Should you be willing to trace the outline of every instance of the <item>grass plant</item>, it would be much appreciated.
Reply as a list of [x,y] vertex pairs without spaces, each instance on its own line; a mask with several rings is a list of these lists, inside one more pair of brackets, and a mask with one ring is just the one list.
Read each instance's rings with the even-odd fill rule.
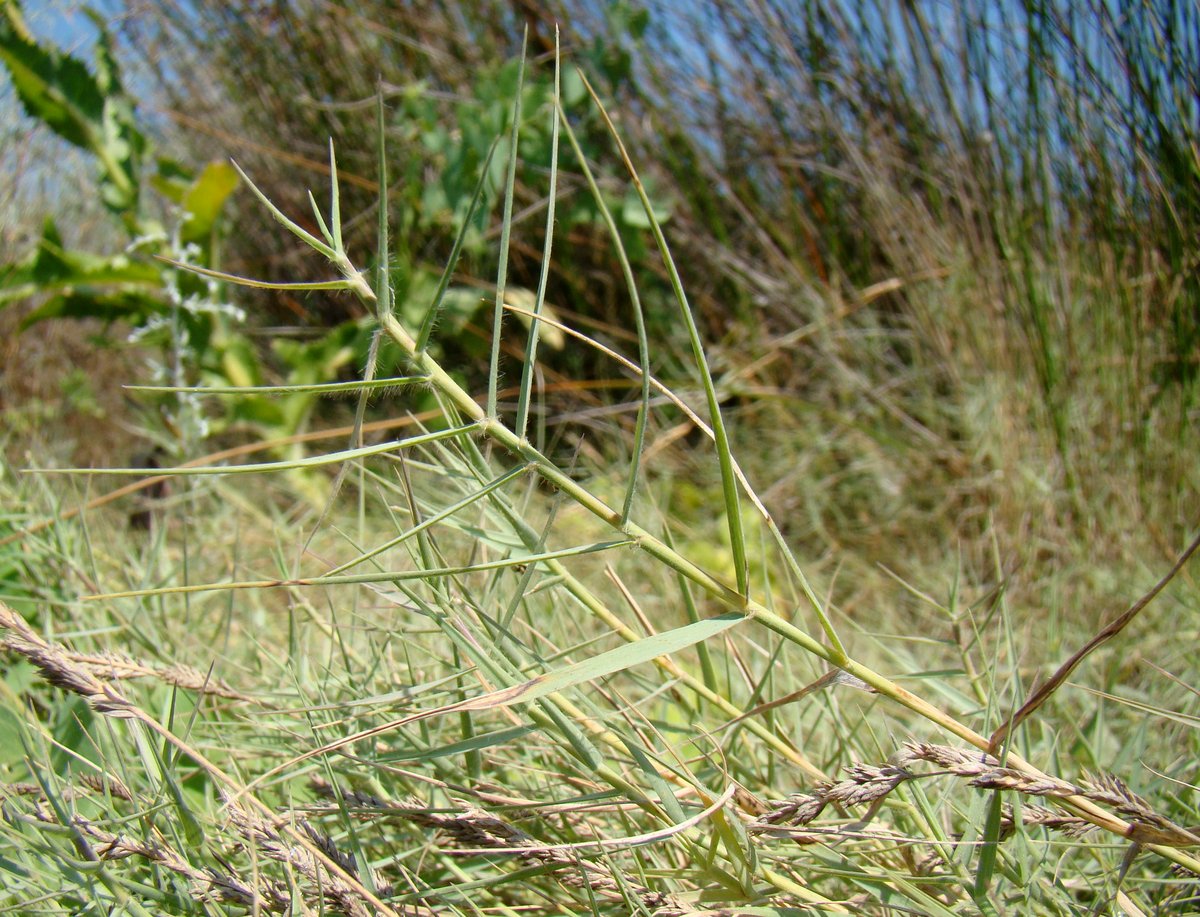
[[[402,322],[390,282],[389,182],[380,174],[373,275],[346,250],[337,166],[330,155],[330,205],[308,230],[243,177],[278,225],[332,265],[335,278],[279,282],[203,270],[224,283],[353,295],[374,315],[376,340],[400,351],[411,388],[381,396],[372,363],[348,391],[361,399],[345,448],[289,461],[179,466],[157,474],[190,482],[160,508],[160,524],[139,543],[105,513],[65,514],[93,498],[86,482],[116,469],[4,479],[14,513],[0,547],[6,577],[0,614],[7,664],[0,714],[7,784],[0,853],[9,910],[40,913],[653,914],[921,913],[934,914],[1165,912],[1195,907],[1199,867],[1195,791],[1197,666],[1195,584],[1167,577],[1108,634],[1120,649],[1075,660],[1093,679],[1037,696],[1023,643],[1083,648],[1113,613],[1034,615],[1014,610],[998,544],[991,590],[901,582],[922,617],[835,602],[836,577],[814,578],[735,454],[753,413],[723,416],[738,373],[707,347],[658,214],[612,121],[593,95],[658,250],[690,357],[688,390],[651,377],[656,353],[637,311],[641,283],[615,231],[611,238],[627,284],[639,353],[629,356],[543,312],[545,287],[539,283],[515,385],[502,400],[510,361],[506,270],[523,119],[519,78],[511,119],[489,378],[477,395],[432,347],[444,282],[417,323]],[[633,420],[589,454],[592,428],[542,422],[537,340],[553,321],[577,345],[614,361],[629,387]],[[647,458],[684,418],[699,434],[692,454],[707,524],[676,508],[679,488]],[[300,468],[342,469],[323,513],[292,500],[280,474]],[[558,96],[535,116],[553,119],[548,202],[570,151],[581,154]],[[370,445],[362,405],[369,395],[395,405],[396,438]],[[551,268],[555,210],[547,203],[542,279]],[[407,414],[408,392],[430,396],[437,408],[423,417]],[[1114,591],[1126,604],[1144,588],[1139,570]],[[619,474],[588,459],[623,454]],[[62,522],[44,525],[31,517],[35,505]],[[376,161],[388,163],[381,129]]]

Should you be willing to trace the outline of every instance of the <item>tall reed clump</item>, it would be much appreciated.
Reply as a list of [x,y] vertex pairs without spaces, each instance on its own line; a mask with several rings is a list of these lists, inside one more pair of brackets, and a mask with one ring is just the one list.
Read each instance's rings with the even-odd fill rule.
[[[972,403],[986,390],[1005,414],[1000,464],[1011,469],[1034,452],[1049,465],[1047,477],[1065,532],[1092,526],[1095,502],[1112,498],[1114,465],[1138,480],[1146,514],[1129,522],[1141,526],[1169,515],[1187,520],[1195,505],[1161,483],[1177,481],[1183,453],[1174,447],[1192,439],[1200,314],[1200,198],[1197,44],[1200,24],[1194,5],[1173,3],[916,3],[868,2],[850,7],[819,2],[738,4],[711,0],[672,15],[651,3],[651,29],[639,60],[645,118],[631,124],[637,149],[665,151],[665,166],[691,194],[695,247],[725,252],[704,262],[721,268],[746,309],[760,307],[791,354],[818,350],[817,366],[847,364],[867,387],[918,386],[928,397],[895,401],[945,449],[973,436]],[[823,373],[775,356],[768,380],[820,391]],[[888,336],[874,367],[853,365],[862,346],[855,332]],[[1003,528],[1018,527],[1004,494],[992,493]],[[799,322],[811,329],[802,348],[786,333]],[[962,412],[937,408],[959,399]],[[831,317],[824,303],[845,303]]]
[[[6,651],[73,699],[78,736],[10,703],[5,724],[22,745],[29,778],[6,788],[6,891],[47,908],[124,909],[131,913],[298,912],[365,914],[589,911],[593,913],[918,913],[939,914],[1151,909],[1184,900],[1200,868],[1188,803],[1137,774],[1113,775],[1100,754],[1083,764],[1056,745],[1056,690],[1098,644],[1117,638],[1190,556],[1027,699],[1020,690],[1019,655],[1003,597],[964,609],[949,603],[943,633],[926,642],[874,637],[819,596],[735,457],[703,339],[655,208],[608,115],[592,95],[643,212],[690,351],[693,399],[657,381],[636,276],[563,104],[556,56],[550,104],[525,112],[519,82],[507,128],[504,195],[486,384],[472,393],[432,349],[455,261],[453,254],[419,322],[404,323],[392,293],[383,104],[378,109],[376,272],[366,275],[347,251],[337,166],[331,149],[329,204],[311,203],[312,232],[247,182],[278,225],[333,266],[333,279],[268,282],[191,267],[213,279],[286,291],[336,290],[359,298],[376,322],[354,430],[345,449],[291,461],[160,469],[193,483],[182,543],[124,567],[103,541],[88,539],[86,608],[110,609],[109,627],[143,636],[141,653],[158,653],[154,629],[204,657],[219,636],[236,665],[215,672],[75,649],[90,632],[57,633],[52,615],[38,627],[0,605]],[[583,348],[600,344],[543,313],[546,279],[554,259],[558,175],[571,156],[590,188],[623,271],[636,354],[603,351],[626,375],[637,408],[621,474],[591,475],[577,452],[555,450],[540,409],[539,342],[554,328]],[[703,459],[719,484],[707,508],[725,531],[727,567],[695,561],[645,462],[649,447],[682,415],[703,433]],[[552,134],[539,284],[527,309],[505,300],[521,130],[539,118]],[[368,443],[363,416],[380,347],[394,348],[437,413],[404,417],[406,393],[395,395],[401,438]],[[325,512],[297,526],[241,482],[296,467],[338,469]],[[1196,750],[1195,721],[1180,709],[1151,709],[1176,739]],[[228,516],[238,504],[265,529],[257,551],[246,550]],[[529,329],[518,348],[507,348],[506,312],[524,314]],[[958,665],[938,671],[928,664],[948,653]],[[128,682],[156,684],[143,702]]]

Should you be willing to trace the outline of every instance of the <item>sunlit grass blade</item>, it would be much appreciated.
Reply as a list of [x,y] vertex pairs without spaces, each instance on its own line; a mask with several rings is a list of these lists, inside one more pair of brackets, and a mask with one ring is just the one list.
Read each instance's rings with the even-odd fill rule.
[[309,393],[323,395],[371,391],[424,383],[428,377],[420,376],[401,376],[377,379],[340,382],[288,385],[254,386],[188,386],[128,385],[122,386],[124,390],[158,393],[184,393],[204,395],[263,395]]
[[473,191],[467,211],[457,233],[449,256],[441,274],[433,299],[426,313],[416,337],[416,351],[420,353],[424,352],[437,321],[446,292],[459,260],[463,244],[482,198],[490,172],[490,166],[499,143],[498,136],[491,143],[481,169],[479,178]]
[[723,495],[738,593],[749,597],[749,569],[740,498],[731,450],[711,372],[708,366],[703,344],[685,291],[654,208],[620,136],[599,97],[584,75],[579,73],[604,121],[630,176],[657,244],[691,344],[694,363],[705,391],[720,469]]
[[[230,466],[214,466],[154,468],[154,476],[189,476],[251,474],[319,467],[386,453],[468,434],[475,428],[472,424],[423,434],[401,440],[298,459]],[[78,468],[74,469],[29,469],[30,473],[94,475],[105,474],[147,476],[147,468]]]
[[497,395],[499,384],[502,325],[507,277],[513,203],[517,165],[519,158],[519,143],[528,33],[527,27],[523,37],[519,64],[517,84],[513,102],[512,121],[509,143],[509,157],[506,179],[501,235],[497,270],[496,293],[493,317],[486,416],[491,419],[498,419]]
[[521,568],[527,565],[610,551],[628,546],[631,542],[626,539],[592,543],[535,554],[523,555],[478,563],[435,568],[355,574],[324,575],[312,577],[235,581],[223,583],[206,583],[96,594],[85,598],[89,601],[95,601],[159,595],[188,594],[228,590],[251,590],[290,587],[330,586],[432,580],[442,577],[459,576],[502,569]]
[[548,188],[545,239],[532,319],[529,326],[516,413],[513,428],[519,438],[526,439],[527,426],[540,330],[540,321],[551,263],[558,184],[559,128],[558,108],[561,89],[558,32],[556,27],[555,42],[554,94],[550,112],[551,122],[551,156]]
[[649,358],[649,347],[642,304],[638,287],[619,229],[595,178],[559,99],[556,104],[558,116],[604,223],[618,260],[630,299],[638,342],[638,366],[640,382],[640,404],[635,424],[631,458],[625,497],[622,503],[621,517],[623,522],[629,519],[639,480],[649,409],[651,378]]
[[257,280],[195,265],[182,263],[159,255],[158,259],[176,268],[232,284],[258,289],[289,291],[308,291],[354,289],[354,284],[348,279],[305,282],[270,282]]

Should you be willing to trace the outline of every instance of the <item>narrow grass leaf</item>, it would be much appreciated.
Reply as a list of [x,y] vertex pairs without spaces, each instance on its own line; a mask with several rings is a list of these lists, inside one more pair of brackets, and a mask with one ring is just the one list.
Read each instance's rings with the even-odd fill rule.
[[507,172],[496,286],[496,298],[494,307],[486,416],[492,419],[498,418],[497,406],[503,313],[512,221],[512,211],[517,163],[519,156],[519,133],[521,117],[528,31],[527,26],[523,38],[516,91],[513,107],[508,167]]
[[237,285],[258,289],[266,289],[286,291],[307,291],[353,289],[353,283],[347,279],[306,282],[269,282],[256,280],[211,269],[192,264],[187,264],[162,256],[155,256],[157,260],[161,261],[179,269]]
[[1003,792],[995,791],[990,794],[987,809],[987,815],[982,836],[974,886],[972,892],[977,901],[987,901],[989,890],[997,866],[1003,811]]
[[422,750],[389,752],[375,759],[382,763],[411,762],[421,762],[468,753],[476,753],[483,750],[517,741],[539,731],[539,726],[521,725],[474,735],[469,739]]
[[634,760],[647,784],[655,791],[659,803],[672,819],[677,823],[684,821],[686,817],[674,792],[660,773],[658,768],[643,749],[630,740],[626,739],[626,748]]
[[604,756],[577,723],[552,700],[548,698],[538,702],[539,709],[550,718],[575,753],[579,760],[594,772],[600,771],[604,763]]
[[467,710],[487,710],[507,707],[520,703],[529,703],[576,686],[615,674],[629,668],[681,650],[719,634],[751,619],[736,613],[728,613],[652,636],[514,685],[460,702],[406,716],[348,736],[299,756],[257,778],[251,787],[282,771],[315,757],[332,752],[365,739],[380,735],[419,721]]
[[[697,648],[704,686],[714,693],[718,693],[718,685],[715,668],[710,650],[706,643],[700,643]],[[688,620],[694,623],[700,621],[700,615],[687,578],[681,573],[675,573]],[[664,541],[669,547],[675,548],[669,526],[663,528]]]
[[[641,458],[644,450],[646,426],[649,412],[650,392],[652,381],[650,369],[648,336],[646,330],[644,313],[632,267],[616,222],[599,187],[559,99],[557,106],[558,116],[612,242],[630,298],[638,343],[640,391],[640,404],[635,424],[633,445],[625,497],[622,506],[622,526],[629,519],[640,473]],[[599,347],[598,342],[585,339]]]
[[205,395],[263,395],[308,393],[322,395],[375,390],[427,382],[427,376],[414,375],[345,382],[265,386],[180,386],[126,385],[121,387],[125,390],[158,393],[183,393]]
[[334,144],[331,136],[329,140],[330,176],[330,222],[332,229],[332,244],[337,253],[344,253],[342,233],[340,205],[340,189]]
[[326,223],[314,196],[310,190],[307,195],[315,219],[322,234],[329,243],[333,246],[334,242],[333,237]]
[[496,137],[490,145],[465,216],[455,238],[451,251],[441,275],[431,304],[424,317],[416,338],[415,351],[419,354],[424,352],[436,323],[453,273],[457,266],[463,244],[483,194],[490,171],[490,167],[500,140]]
[[537,353],[537,347],[540,330],[540,318],[543,308],[551,260],[555,220],[558,178],[559,138],[559,120],[557,110],[561,88],[558,31],[556,26],[555,39],[554,100],[551,109],[551,155],[545,237],[538,284],[532,318],[529,326],[515,421],[514,430],[519,438],[525,439]]
[[273,203],[244,172],[236,161],[230,160],[243,180],[276,221],[315,250],[319,252],[331,261],[338,261],[338,252],[322,241],[305,230],[280,211]]
[[[155,476],[190,476],[262,473],[323,466],[422,445],[467,434],[476,428],[473,424],[375,445],[286,461],[230,466],[215,466],[156,468],[153,472]],[[106,474],[146,476],[147,468],[77,468],[73,469],[29,469],[30,472],[42,474],[68,474],[91,475]]]
[[739,493],[732,454],[711,372],[707,364],[702,341],[680,277],[658,218],[632,161],[609,115],[592,86],[581,73],[581,77],[601,115],[618,149],[642,205],[669,276],[672,288],[691,343],[694,361],[705,391],[718,457],[738,593],[746,598],[749,594],[749,567]]
[[[598,542],[537,554],[525,555],[474,564],[402,571],[386,571],[363,574],[344,574],[333,576],[195,584],[98,594],[84,597],[88,601],[170,594],[188,594],[212,591],[366,584],[389,582],[397,583],[416,580],[434,580],[441,577],[463,575],[524,566],[531,564],[602,552],[632,545],[632,540]],[[406,603],[382,592],[382,597],[401,605]]]
[[392,309],[390,281],[390,259],[388,227],[388,179],[384,108],[384,94],[380,85],[377,94],[377,160],[379,195],[377,204],[378,214],[378,234],[376,256],[377,263],[376,304],[376,313],[378,317],[391,315]]
[[329,575],[338,574],[398,546],[413,537],[455,514],[528,472],[528,466],[521,465],[500,476],[488,484],[435,514],[424,519],[398,536],[373,549],[369,550],[329,571]]
[[1200,547],[1200,535],[1197,535],[1180,555],[1173,566],[1155,585],[1124,612],[1108,624],[1058,668],[1052,676],[1038,687],[1012,717],[992,734],[989,740],[989,751],[995,755],[997,749],[1020,724],[1037,710],[1066,680],[1078,665],[1097,648],[1116,636],[1156,598],[1185,566]]

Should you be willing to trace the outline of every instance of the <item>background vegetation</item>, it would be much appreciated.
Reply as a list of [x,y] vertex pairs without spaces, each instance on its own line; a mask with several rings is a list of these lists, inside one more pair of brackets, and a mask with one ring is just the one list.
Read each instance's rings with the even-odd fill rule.
[[[282,910],[291,899],[349,914],[371,903],[513,910],[827,909],[970,913],[1195,910],[1195,874],[1118,836],[1080,835],[1079,811],[1030,808],[1028,776],[903,742],[952,743],[947,733],[890,700],[819,682],[828,667],[775,630],[735,628],[672,656],[536,704],[439,717],[284,771],[231,804],[229,794],[325,741],[578,663],[720,613],[719,596],[641,553],[581,555],[562,570],[513,557],[609,540],[571,493],[515,476],[485,501],[476,492],[514,466],[459,439],[428,445],[404,466],[364,459],[357,477],[295,463],[349,438],[356,405],[300,386],[414,372],[401,340],[376,338],[376,304],[358,291],[249,290],[184,271],[160,258],[272,281],[323,279],[331,273],[223,165],[232,155],[268,200],[316,237],[336,147],[342,254],[391,295],[399,322],[414,332],[434,299],[443,303],[427,355],[471,394],[497,388],[499,417],[531,416],[530,439],[560,472],[617,507],[631,493],[633,518],[712,577],[752,588],[767,609],[816,634],[825,615],[853,656],[986,735],[1023,701],[1031,688],[1165,573],[1196,530],[1196,371],[1200,348],[1200,15],[1187,3],[816,3],[154,3],[109,10],[95,65],[53,56],[55,7],[23,17],[8,0],[2,54],[27,117],[4,137],[1,405],[6,433],[0,596],[39,632],[13,638],[5,692],[6,868],[11,906],[186,913]],[[1127,630],[1088,659],[1018,734],[1013,750],[1093,801],[1161,834],[1134,839],[1189,848],[1164,826],[1196,825],[1197,591],[1187,569]],[[627,270],[644,314],[652,374],[704,417],[706,364],[730,440],[714,452],[696,417],[654,392],[640,483],[629,482],[643,400],[636,372],[543,322],[536,387],[524,371],[529,319],[509,314],[501,372],[489,369],[496,293],[639,361]],[[17,474],[30,466],[206,463],[218,451],[282,463],[278,475],[187,478],[46,526],[109,489],[93,479]],[[237,580],[289,580],[367,562],[367,550],[470,496],[469,510],[381,555],[382,569],[460,569],[428,580],[83,600],[89,594]],[[396,387],[359,408],[367,444],[457,423],[444,386]],[[740,546],[721,460],[734,454],[800,566],[753,523]],[[708,354],[697,364],[672,281],[676,266]],[[559,97],[580,148],[574,156],[555,118],[555,24],[563,29]],[[129,731],[101,715],[118,671],[149,687],[120,689]],[[731,778],[746,794],[686,832],[670,828],[705,810]],[[203,401],[179,386],[291,386]],[[654,843],[628,849],[536,847],[644,835]],[[385,98],[387,195],[379,185],[376,96]],[[604,111],[646,184],[649,207],[637,197]],[[87,99],[65,122],[41,84]],[[827,809],[780,839],[787,806]],[[456,855],[457,847],[525,850],[517,860]],[[175,391],[121,392],[132,382],[165,382]],[[913,777],[923,761],[947,772],[940,782]],[[35,666],[77,695],[38,686]],[[553,251],[543,249],[552,199]]]

